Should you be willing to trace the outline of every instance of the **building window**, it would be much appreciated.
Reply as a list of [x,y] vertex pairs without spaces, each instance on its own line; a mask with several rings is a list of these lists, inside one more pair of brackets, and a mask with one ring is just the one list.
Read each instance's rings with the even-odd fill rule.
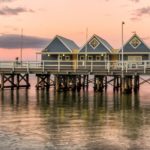
[[80,56],[80,60],[84,60],[85,57],[84,56]]
[[141,43],[141,41],[136,37],[135,37],[130,41],[130,45],[134,48],[136,49]]
[[96,56],[96,61],[101,60],[101,56]]
[[128,60],[132,62],[141,62],[142,60],[142,56],[128,56]]
[[93,60],[93,56],[88,56],[88,60]]
[[62,56],[59,56],[59,60],[62,60]]
[[68,61],[70,60],[70,56],[65,56],[65,60]]
[[92,48],[95,49],[96,49],[96,47],[101,43],[95,38],[93,38],[89,43]]

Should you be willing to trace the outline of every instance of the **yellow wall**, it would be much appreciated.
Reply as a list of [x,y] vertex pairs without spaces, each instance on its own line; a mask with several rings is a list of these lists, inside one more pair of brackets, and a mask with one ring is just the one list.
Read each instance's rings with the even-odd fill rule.
[[75,49],[74,51],[73,49],[73,68],[74,70],[78,69],[78,54],[79,50]]

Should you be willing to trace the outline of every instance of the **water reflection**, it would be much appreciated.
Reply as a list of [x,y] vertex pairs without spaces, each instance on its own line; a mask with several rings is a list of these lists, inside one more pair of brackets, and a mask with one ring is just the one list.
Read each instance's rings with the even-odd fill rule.
[[[6,90],[0,92],[0,140],[1,141],[2,138],[4,143],[11,145],[12,149],[20,148],[23,149],[54,149],[61,150],[80,149],[84,150],[103,149],[141,149],[143,148],[148,149],[150,148],[149,142],[150,138],[150,122],[148,121],[150,116],[150,102],[145,104],[143,103],[143,99],[140,94],[124,95],[117,93],[97,93],[84,91],[76,92],[54,92],[53,90],[49,91],[39,91],[31,92],[27,90],[15,91]],[[15,139],[16,143],[12,144],[13,139]],[[0,141],[0,146],[1,149],[2,143]]]
[[5,90],[0,92],[0,99],[1,97],[0,105],[3,109],[4,107],[2,106],[10,106],[16,110],[20,107],[23,108],[27,108],[28,106],[29,97],[28,96],[28,90],[26,89],[22,89],[21,92],[18,90]]

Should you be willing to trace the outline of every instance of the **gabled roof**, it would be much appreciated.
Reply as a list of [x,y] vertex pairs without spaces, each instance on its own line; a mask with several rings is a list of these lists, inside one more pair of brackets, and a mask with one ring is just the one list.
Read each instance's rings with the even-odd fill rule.
[[111,52],[111,51],[113,48],[112,47],[107,41],[95,34],[94,33],[95,38],[96,36],[98,40],[99,38],[99,41],[103,44],[104,44],[105,47]]
[[[131,38],[123,45],[123,48],[124,52],[133,52],[131,53],[136,52],[150,52],[150,49],[140,37],[135,33],[136,34],[133,34]],[[139,46],[135,48],[131,46],[130,41],[133,41],[131,40],[135,37],[141,42]],[[121,47],[119,52],[123,51],[122,50],[122,49]]]
[[60,39],[61,42],[71,51],[75,49],[79,49],[79,47],[75,42],[71,40],[58,35],[56,36],[59,40]]
[[71,50],[79,49],[78,45],[73,41],[64,37],[57,35],[51,40],[51,42],[49,44],[43,51],[47,51],[50,46],[54,40],[58,39],[71,53],[73,51]]
[[107,41],[95,34],[94,34],[84,45],[80,50],[80,52],[83,48],[84,50],[84,47],[88,44],[89,44],[90,41],[94,38],[96,38],[107,50],[111,53],[113,48],[112,47]]

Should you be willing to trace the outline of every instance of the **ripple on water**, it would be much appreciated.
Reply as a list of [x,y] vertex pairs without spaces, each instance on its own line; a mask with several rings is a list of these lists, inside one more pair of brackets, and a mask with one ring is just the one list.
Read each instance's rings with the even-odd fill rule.
[[5,94],[0,93],[0,150],[31,150],[78,150],[105,150],[103,149],[111,150],[150,149],[149,140],[150,142],[150,106],[149,95],[145,94],[133,95],[122,96],[119,94],[108,93],[104,94],[89,92],[72,93],[70,92],[53,94],[53,92],[48,93],[42,92],[37,93],[31,89],[27,92],[22,90],[17,93],[16,92],[6,91]]

